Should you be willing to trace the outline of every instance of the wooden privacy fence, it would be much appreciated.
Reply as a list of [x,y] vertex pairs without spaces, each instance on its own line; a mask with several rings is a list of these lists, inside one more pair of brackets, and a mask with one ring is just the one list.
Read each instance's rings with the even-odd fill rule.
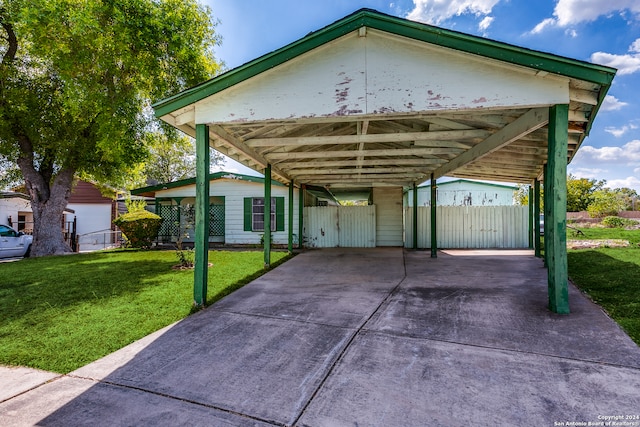
[[350,206],[306,207],[303,212],[304,218],[303,244],[307,247],[376,247],[376,208],[374,204],[367,206]]
[[[485,206],[481,207],[465,206],[442,206],[437,208],[437,224],[436,231],[438,248],[471,248],[480,249],[491,248],[520,249],[529,247],[529,219],[527,206]],[[431,225],[430,221],[431,207],[418,207],[418,248],[431,248]],[[413,247],[413,208],[406,208],[405,213],[405,247]]]

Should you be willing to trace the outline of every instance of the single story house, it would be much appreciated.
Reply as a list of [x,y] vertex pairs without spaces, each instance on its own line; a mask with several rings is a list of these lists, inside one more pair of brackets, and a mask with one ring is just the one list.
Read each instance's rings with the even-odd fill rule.
[[[256,245],[261,243],[264,233],[264,215],[265,209],[264,178],[233,173],[223,171],[211,174],[209,181],[209,227],[208,240],[209,244],[243,245]],[[169,243],[193,243],[195,220],[193,210],[195,205],[196,189],[195,177],[183,180],[135,189],[131,191],[132,195],[149,197],[153,198],[153,202],[149,202],[149,209],[159,215],[164,219],[159,235],[160,242]],[[289,223],[288,203],[290,195],[288,187],[275,181],[272,188],[271,221],[272,244],[287,245],[288,235],[285,225]],[[306,188],[303,192],[303,206],[325,206],[336,203],[331,194],[323,189]],[[292,216],[294,230],[298,230],[299,209],[295,209]],[[300,206],[300,188],[293,193],[293,206]],[[298,234],[294,238],[297,244]]]
[[[514,194],[519,188],[513,185],[504,185],[464,179],[457,179],[449,181],[436,184],[436,202],[438,206],[509,206],[514,204]],[[431,184],[417,186],[418,206],[431,206]],[[413,188],[407,192],[407,206],[413,206]]]

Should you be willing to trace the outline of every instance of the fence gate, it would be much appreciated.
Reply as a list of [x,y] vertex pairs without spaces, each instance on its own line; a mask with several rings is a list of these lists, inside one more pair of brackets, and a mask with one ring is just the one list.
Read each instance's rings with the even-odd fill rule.
[[304,207],[304,225],[303,242],[306,247],[376,247],[376,208],[374,204],[369,206],[356,206],[338,207],[334,206],[322,207]]

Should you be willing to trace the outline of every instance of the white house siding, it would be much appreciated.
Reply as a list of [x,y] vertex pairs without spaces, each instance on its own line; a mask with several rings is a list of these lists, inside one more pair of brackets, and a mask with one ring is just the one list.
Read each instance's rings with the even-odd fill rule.
[[[490,184],[477,183],[470,181],[463,181],[461,182],[454,182],[437,184],[436,192],[437,196],[436,201],[438,206],[508,206],[514,204],[514,193],[517,188]],[[418,206],[430,206],[431,194],[431,186],[418,187]],[[409,190],[407,196],[408,206],[413,206],[413,190]]]
[[[259,244],[263,233],[259,232],[244,231],[244,197],[264,197],[264,186],[260,183],[231,179],[211,180],[209,192],[211,197],[224,197],[225,203],[225,244]],[[289,188],[277,185],[272,185],[271,190],[272,197],[285,197],[284,211],[285,223],[285,231],[272,232],[273,244],[288,244],[289,204]],[[194,203],[195,185],[188,185],[178,188],[156,191],[156,198],[165,198],[178,197],[189,198]],[[294,241],[297,241],[298,221],[298,211],[299,189],[294,190]]]
[[[454,206],[439,206],[436,213],[437,217],[436,230],[438,248],[469,248],[478,249],[493,248],[516,249],[527,248],[529,243],[528,226],[528,206],[504,206],[482,207]],[[418,207],[418,248],[431,248],[431,241],[430,208],[424,207]],[[413,240],[413,208],[407,208],[405,212],[406,230],[406,246],[411,247]]]
[[403,246],[403,215],[402,200],[403,192],[401,187],[379,187],[373,189],[373,203],[376,207],[376,246]]

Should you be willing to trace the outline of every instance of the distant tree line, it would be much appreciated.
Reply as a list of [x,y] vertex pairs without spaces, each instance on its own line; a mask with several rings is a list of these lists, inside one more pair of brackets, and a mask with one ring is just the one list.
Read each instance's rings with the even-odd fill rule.
[[[567,212],[576,212],[587,211],[591,217],[598,218],[615,215],[622,211],[640,210],[640,197],[635,190],[628,188],[618,188],[612,189],[605,187],[607,180],[599,180],[583,178],[578,178],[570,174],[567,178]],[[529,186],[525,185],[520,185],[515,195],[516,203],[523,205],[528,204],[529,190]],[[542,195],[544,191],[543,185],[541,191],[541,206],[543,203],[543,199]]]

